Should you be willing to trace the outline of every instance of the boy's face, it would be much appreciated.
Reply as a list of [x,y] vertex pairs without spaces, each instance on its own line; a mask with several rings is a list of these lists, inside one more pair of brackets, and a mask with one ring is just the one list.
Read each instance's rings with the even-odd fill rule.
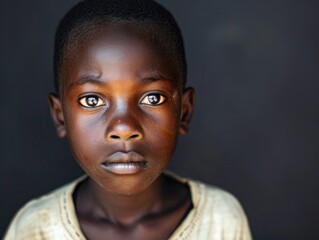
[[67,136],[73,153],[78,163],[90,177],[107,191],[122,194],[136,194],[147,188],[162,172],[171,158],[174,151],[179,133],[186,133],[192,110],[194,91],[190,88],[183,91],[181,84],[181,72],[170,54],[150,41],[143,35],[138,32],[136,27],[123,25],[109,26],[98,32],[94,35],[94,39],[84,41],[72,51],[64,62],[60,86],[61,91],[60,98],[50,95],[51,111],[60,137]]

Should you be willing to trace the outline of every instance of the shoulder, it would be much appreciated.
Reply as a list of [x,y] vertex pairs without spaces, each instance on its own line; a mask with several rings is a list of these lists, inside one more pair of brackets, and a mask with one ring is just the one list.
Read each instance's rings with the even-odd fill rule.
[[235,196],[228,192],[218,187],[206,184],[196,181],[192,181],[195,186],[196,184],[198,189],[201,189],[203,198],[204,203],[203,204],[207,207],[214,209],[214,213],[215,217],[226,217],[234,219],[240,219],[243,217],[244,213],[243,209],[241,205]]
[[[199,228],[201,232],[207,231],[207,233],[212,234],[217,237],[216,239],[251,239],[251,235],[247,218],[245,213],[239,201],[230,193],[218,187],[202,183],[201,181],[188,180],[193,196],[194,208],[196,208],[200,224]],[[218,238],[217,235],[223,236],[222,238]]]
[[4,239],[42,239],[46,231],[54,231],[54,228],[59,226],[61,217],[61,207],[63,207],[63,201],[71,195],[76,185],[82,178],[80,178],[53,191],[49,193],[38,198],[32,200],[25,204],[16,214],[10,224],[8,228]]
[[187,178],[183,178],[176,175],[170,172],[165,172],[170,176],[183,183],[188,185],[190,189],[192,201],[195,208],[201,208],[204,206],[209,209],[214,210],[210,215],[214,214],[214,217],[221,217],[225,216],[233,218],[240,218],[245,214],[238,200],[230,193],[218,187],[204,183],[200,181]]
[[172,173],[168,173],[177,180],[189,186],[193,207],[181,225],[171,238],[174,239],[212,239],[235,240],[252,240],[249,226],[246,215],[239,201],[230,193],[218,187],[203,183],[199,181],[186,178],[179,177]]

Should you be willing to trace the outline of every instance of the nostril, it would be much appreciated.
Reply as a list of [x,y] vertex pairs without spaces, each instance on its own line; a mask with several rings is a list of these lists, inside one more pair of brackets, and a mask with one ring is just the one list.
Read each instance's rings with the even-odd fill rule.
[[133,136],[132,134],[130,138],[138,138],[140,136],[137,134],[133,134]]
[[111,135],[110,137],[113,139],[120,139],[120,137],[116,135]]
[[136,140],[140,138],[141,136],[141,135],[137,133],[137,134],[110,134],[108,135],[108,139],[112,141],[119,140],[127,141],[128,140]]

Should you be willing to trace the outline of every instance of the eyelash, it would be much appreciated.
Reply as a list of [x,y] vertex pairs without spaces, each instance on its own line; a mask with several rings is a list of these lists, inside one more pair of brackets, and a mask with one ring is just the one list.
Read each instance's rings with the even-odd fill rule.
[[[89,95],[82,97],[78,100],[79,104],[85,108],[97,108],[101,106],[105,106],[106,104],[104,100],[100,97],[96,95]],[[140,103],[144,105],[155,106],[161,105],[161,104],[165,102],[167,98],[161,94],[159,93],[150,93],[143,97]]]

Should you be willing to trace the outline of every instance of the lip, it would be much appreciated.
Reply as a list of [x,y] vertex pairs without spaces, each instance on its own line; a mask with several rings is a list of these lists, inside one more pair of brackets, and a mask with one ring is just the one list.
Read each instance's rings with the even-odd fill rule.
[[147,166],[147,161],[139,154],[133,151],[129,152],[124,152],[118,151],[109,156],[106,160],[106,161],[101,164],[101,167],[105,170],[114,173],[114,174],[123,175],[135,174],[139,172],[144,170]]

